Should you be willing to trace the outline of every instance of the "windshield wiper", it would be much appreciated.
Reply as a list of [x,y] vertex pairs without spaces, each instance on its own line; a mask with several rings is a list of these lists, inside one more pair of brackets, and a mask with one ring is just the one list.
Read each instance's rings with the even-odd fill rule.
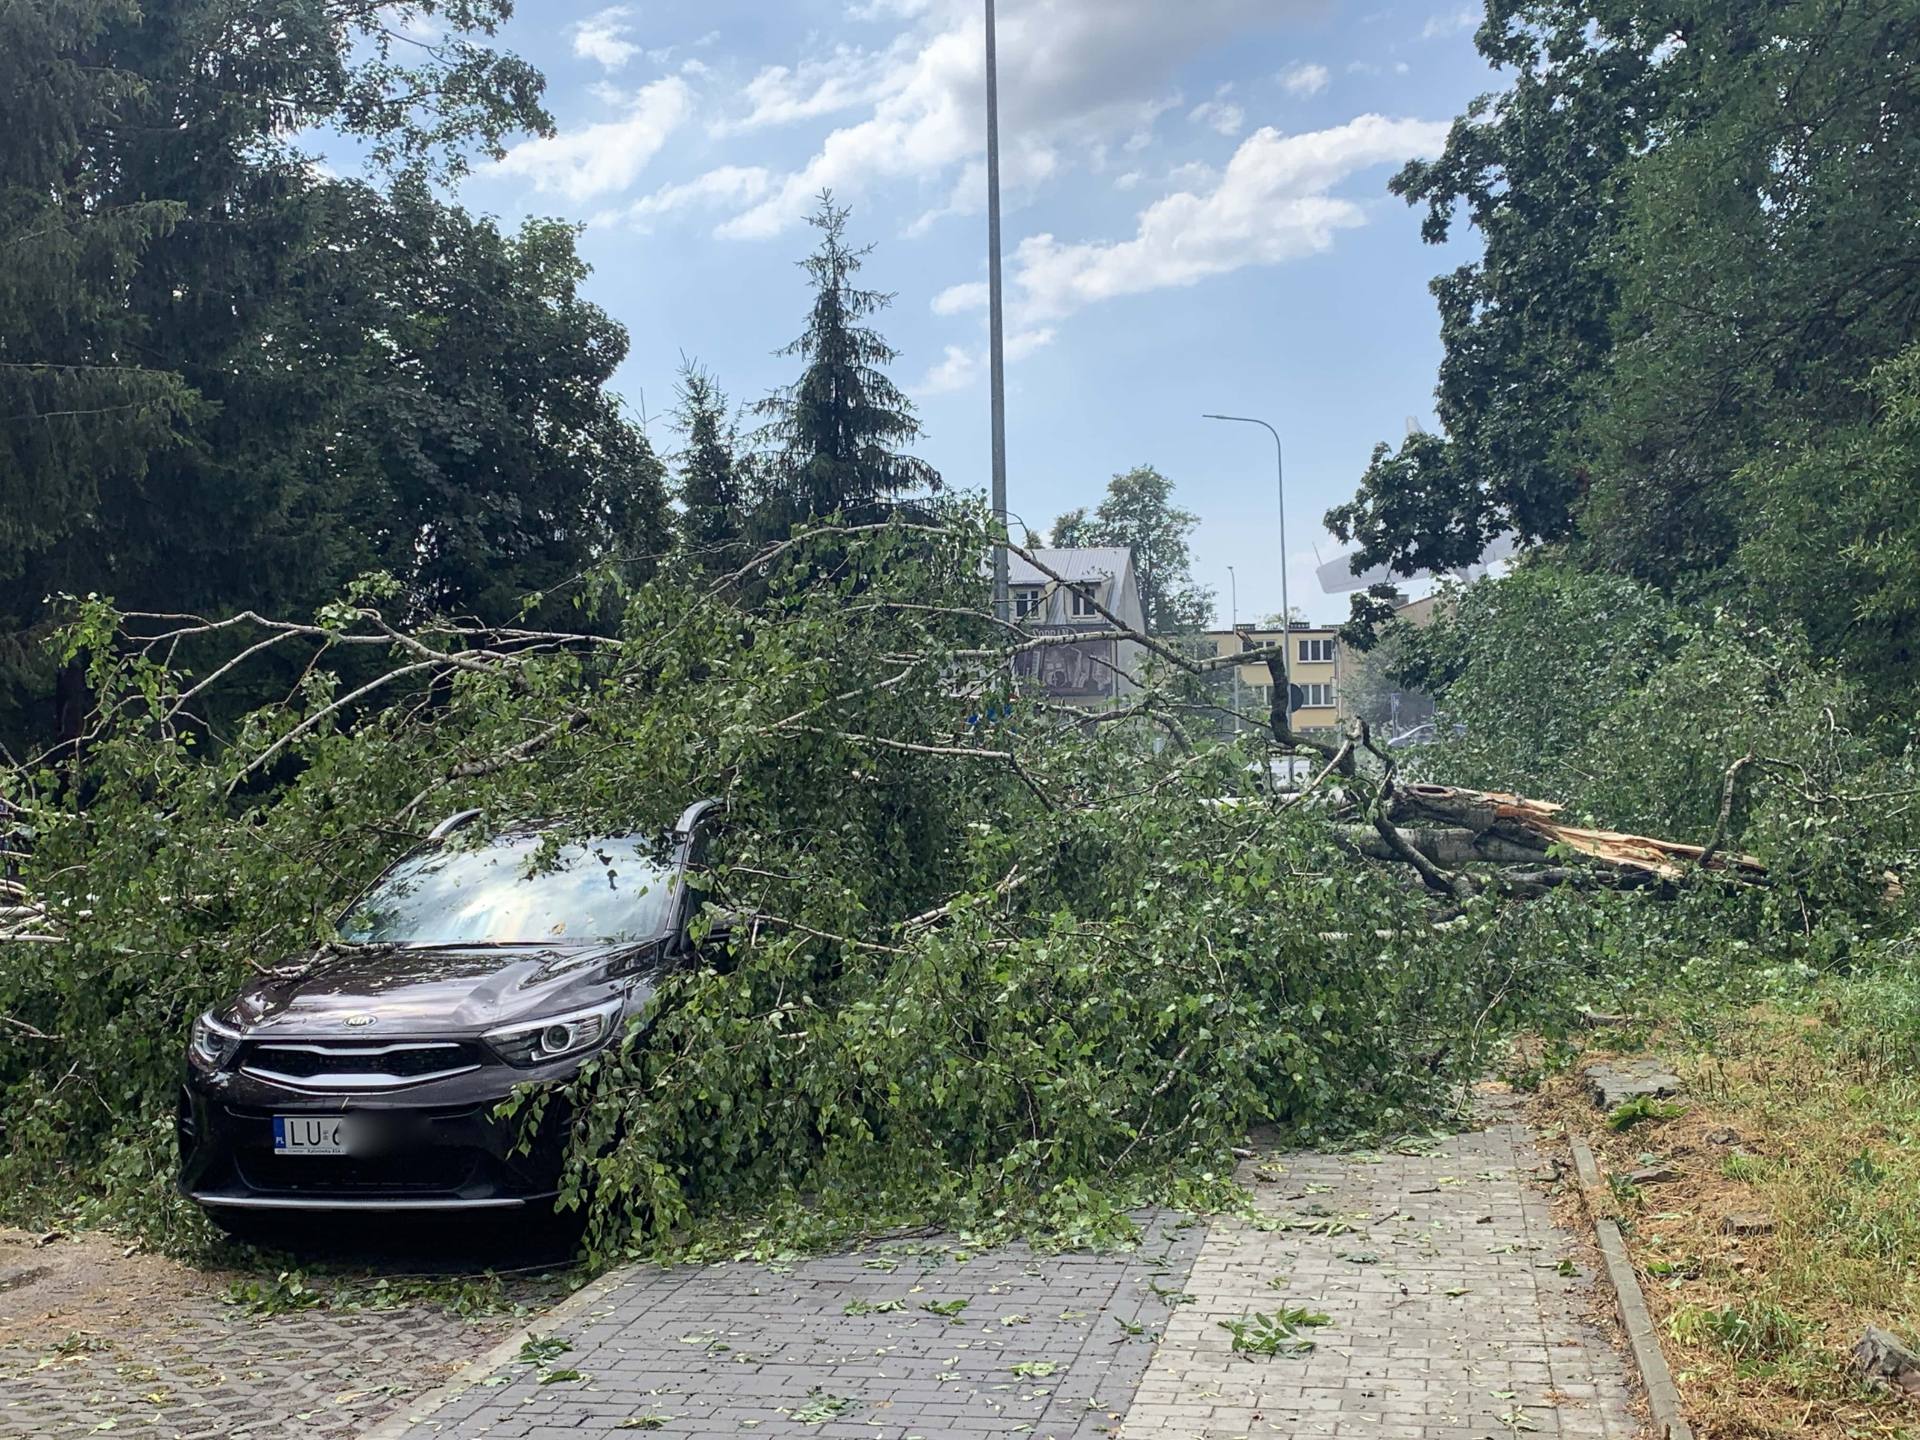
[[395,942],[404,948],[417,950],[432,949],[548,949],[587,943],[574,940],[432,940],[428,941],[407,941]]

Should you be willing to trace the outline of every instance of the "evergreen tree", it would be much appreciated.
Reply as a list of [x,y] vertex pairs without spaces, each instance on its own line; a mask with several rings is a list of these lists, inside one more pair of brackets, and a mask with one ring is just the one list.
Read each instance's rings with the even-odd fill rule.
[[870,248],[850,248],[846,236],[847,208],[836,206],[827,192],[809,221],[820,233],[819,247],[802,263],[815,293],[806,331],[779,354],[803,358],[806,366],[798,383],[761,401],[758,411],[768,419],[760,435],[771,451],[772,514],[763,517],[762,526],[780,531],[800,519],[835,514],[863,522],[884,516],[907,491],[939,489],[940,477],[932,467],[903,449],[921,434],[911,402],[884,372],[898,354],[866,321],[892,303],[892,295],[859,288],[854,281]]
[[100,204],[100,183],[78,139],[107,131],[130,103],[133,78],[96,62],[99,36],[128,17],[126,0],[76,0],[63,7],[0,5],[0,114],[7,139],[0,146],[0,678],[30,666],[45,629],[29,561],[68,540],[98,510],[103,477],[138,474],[194,400],[192,389],[180,373],[151,363],[141,347],[142,321],[123,301],[146,248],[181,221],[185,207],[173,199],[124,196],[115,205]]
[[680,405],[675,415],[687,441],[680,459],[680,540],[704,569],[732,568],[729,558],[741,537],[745,502],[743,478],[737,456],[737,438],[724,395],[712,375],[691,361],[683,361],[678,392]]

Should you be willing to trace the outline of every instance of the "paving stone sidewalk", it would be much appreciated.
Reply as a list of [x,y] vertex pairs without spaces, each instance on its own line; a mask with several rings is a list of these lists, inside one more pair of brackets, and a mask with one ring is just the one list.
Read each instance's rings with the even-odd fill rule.
[[538,1360],[512,1360],[405,1432],[411,1440],[442,1436],[550,1440],[638,1427],[711,1440],[757,1434],[835,1437],[1056,1437],[1111,1437],[1123,1417],[1203,1239],[1201,1226],[1155,1214],[1132,1251],[1042,1257],[1019,1245],[971,1255],[947,1241],[905,1241],[774,1268],[753,1264],[630,1271],[586,1310],[551,1328],[570,1348]]
[[[434,1306],[252,1317],[222,1301],[221,1279],[101,1249],[93,1301],[47,1315],[5,1290],[8,1273],[31,1280],[37,1249],[1,1276],[0,1389],[0,1437],[129,1434],[168,1440],[373,1435],[382,1440],[557,1440],[645,1428],[673,1437],[808,1436],[828,1440],[977,1440],[1006,1435],[1041,1440],[1246,1440],[1283,1435],[1332,1440],[1624,1440],[1636,1434],[1621,1357],[1583,1316],[1601,1304],[1528,1171],[1541,1163],[1524,1128],[1498,1102],[1477,1132],[1374,1154],[1272,1154],[1244,1166],[1260,1220],[1145,1215],[1142,1242],[1130,1251],[1048,1257],[1018,1246],[970,1254],[949,1236],[899,1240],[790,1264],[635,1269],[610,1276],[532,1327],[558,1343],[523,1350],[510,1322],[462,1322]],[[1258,1358],[1235,1353],[1222,1323],[1291,1307],[1326,1315],[1330,1324],[1299,1329],[1313,1349]],[[424,1394],[473,1360],[452,1391]]]
[[0,1343],[0,1436],[63,1440],[106,1434],[152,1440],[266,1440],[357,1436],[403,1401],[444,1381],[464,1363],[486,1352],[517,1321],[464,1321],[430,1305],[375,1311],[317,1311],[255,1319],[209,1295],[194,1295],[136,1314]]
[[[1597,1298],[1567,1234],[1554,1226],[1545,1197],[1525,1176],[1544,1162],[1506,1103],[1493,1099],[1483,1129],[1431,1145],[1371,1155],[1282,1154],[1246,1164],[1241,1178],[1252,1185],[1267,1229],[1232,1218],[1213,1221],[1186,1287],[1197,1299],[1175,1313],[1127,1415],[1124,1440],[1223,1440],[1280,1435],[1385,1440],[1623,1440],[1640,1432],[1629,1405],[1625,1362],[1588,1316]],[[1224,1322],[1287,1307],[1326,1315],[1331,1324],[1298,1329],[1314,1348],[1262,1359],[1234,1353]]]
[[[1241,1177],[1254,1188],[1261,1224],[1219,1217],[1204,1226],[1154,1214],[1137,1252],[1043,1257],[1017,1247],[961,1258],[947,1241],[914,1242],[788,1265],[632,1271],[550,1328],[570,1349],[505,1361],[436,1410],[384,1426],[379,1437],[556,1440],[642,1427],[676,1437],[818,1436],[825,1440],[968,1440],[1017,1435],[1039,1440],[1218,1440],[1287,1435],[1388,1440],[1623,1440],[1636,1434],[1621,1357],[1586,1319],[1591,1283],[1525,1172],[1540,1163],[1524,1128],[1498,1110],[1477,1133],[1373,1155],[1280,1154],[1248,1162]],[[1259,1358],[1235,1354],[1223,1322],[1292,1306],[1327,1315],[1308,1352]]]

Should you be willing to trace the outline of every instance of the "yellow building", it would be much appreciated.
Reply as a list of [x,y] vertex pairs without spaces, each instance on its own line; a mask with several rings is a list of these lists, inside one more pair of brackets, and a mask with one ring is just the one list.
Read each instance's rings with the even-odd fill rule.
[[[1236,630],[1209,631],[1206,637],[1216,658],[1262,649],[1286,640],[1288,669],[1292,682],[1301,692],[1292,722],[1295,730],[1336,730],[1346,717],[1341,684],[1342,647],[1336,629],[1297,622],[1287,631],[1243,625]],[[1235,708],[1245,716],[1265,716],[1273,704],[1271,673],[1264,658],[1230,668],[1238,681],[1239,702]],[[1237,728],[1252,728],[1252,721],[1242,721]]]

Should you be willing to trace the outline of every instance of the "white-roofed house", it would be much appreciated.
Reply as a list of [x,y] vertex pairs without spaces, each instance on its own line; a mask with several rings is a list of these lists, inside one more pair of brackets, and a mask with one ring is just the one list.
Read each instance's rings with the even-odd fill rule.
[[[1124,546],[1034,549],[1035,558],[1061,578],[1057,580],[1018,555],[1008,555],[1011,615],[1015,623],[1037,635],[1064,636],[1079,632],[1094,634],[1115,629],[1102,612],[1103,607],[1132,629],[1144,633],[1145,621],[1130,549]],[[1014,669],[1022,689],[1059,703],[1094,708],[1135,692],[1133,679],[1144,657],[1142,645],[1131,639],[1106,639],[1038,647],[1016,655]]]

